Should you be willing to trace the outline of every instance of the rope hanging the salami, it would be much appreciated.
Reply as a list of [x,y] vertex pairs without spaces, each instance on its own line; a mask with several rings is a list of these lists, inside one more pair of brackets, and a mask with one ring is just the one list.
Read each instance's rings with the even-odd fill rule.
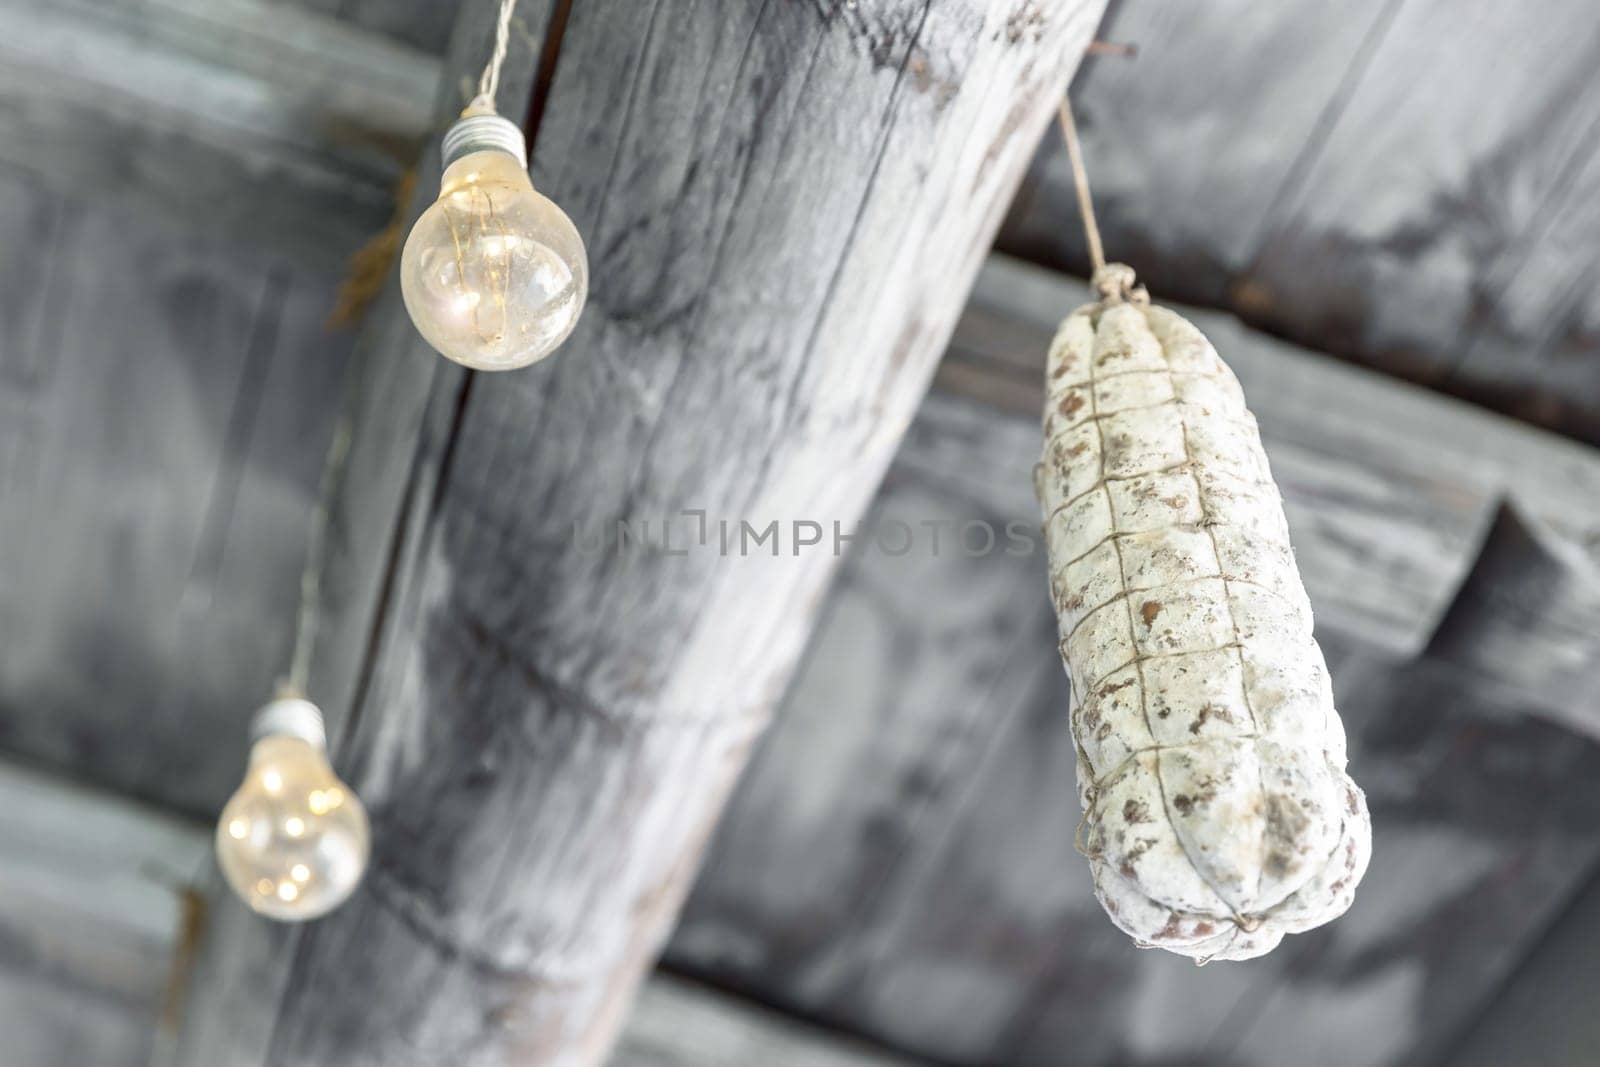
[[1102,242],[1093,208],[1088,180],[1070,101],[1064,96],[1057,111],[1071,167],[1092,268],[1095,274],[1099,274],[1106,266]]
[[1069,100],[1063,97],[1058,109],[1059,120],[1070,162],[1092,270],[1091,286],[1102,301],[1108,305],[1124,302],[1145,303],[1149,297],[1138,285],[1132,268],[1120,263],[1107,263],[1096,217],[1076,126]]

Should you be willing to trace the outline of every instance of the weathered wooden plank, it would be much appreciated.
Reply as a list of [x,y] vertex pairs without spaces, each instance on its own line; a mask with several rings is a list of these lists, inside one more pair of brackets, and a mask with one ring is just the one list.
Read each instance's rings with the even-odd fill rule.
[[1510,502],[1500,506],[1483,545],[1427,647],[1429,657],[1453,664],[1483,683],[1509,689],[1512,698],[1581,731],[1594,731],[1593,689],[1595,664],[1600,663],[1600,569],[1590,551],[1555,534]]
[[72,204],[30,176],[6,167],[0,169],[0,243],[16,252],[3,261],[4,284],[0,284],[0,380],[0,388],[15,395],[44,386],[50,368],[41,355],[55,326],[51,317],[62,310],[58,301],[51,301],[53,282],[63,270],[64,248],[77,221],[72,216]]
[[[77,990],[65,990],[30,974],[20,977],[0,966],[0,1019],[7,1027],[6,1057],[16,1063],[39,1067],[75,1067],[84,1063],[114,1067],[147,1067],[152,1046],[152,1029],[147,1020],[119,1005]],[[39,917],[47,921],[61,921],[64,917],[53,914]]]
[[0,261],[0,640],[32,624],[22,606],[30,563],[26,549],[35,519],[27,502],[36,498],[39,482],[39,442],[43,417],[34,401],[39,390],[48,387],[52,363],[41,356],[50,350],[64,305],[51,282],[68,256],[62,249],[70,229],[65,200],[26,176],[4,168],[0,170],[0,240],[7,248],[28,250],[28,254],[9,256]]
[[273,3],[296,6],[324,13],[401,40],[414,47],[430,53],[442,54],[446,49],[452,28],[460,8],[460,0],[268,0]]
[[[231,790],[237,772],[220,754],[240,751],[244,718],[281,666],[306,516],[347,342],[321,329],[333,276],[291,274],[229,237],[261,237],[274,249],[332,261],[382,222],[397,161],[388,154],[422,133],[413,100],[429,92],[437,64],[325,21],[246,2],[153,1],[136,5],[75,0],[60,4],[0,4],[0,81],[5,83],[0,178],[8,247],[31,252],[8,259],[0,321],[0,493],[4,493],[0,677],[14,714],[4,730],[8,747],[194,811],[210,811]],[[97,735],[102,725],[137,720],[148,726],[127,744]],[[271,536],[264,549],[240,541],[240,533]]]
[[[1552,223],[1564,202],[1586,207],[1594,199],[1596,127],[1600,94],[1591,73],[1600,57],[1594,7],[1579,0],[1550,4],[1533,20],[1517,7],[1490,5],[1467,12],[1443,0],[1408,0],[1312,169],[1287,194],[1235,299],[1249,319],[1296,339],[1430,382],[1442,382],[1466,351],[1501,330],[1496,320],[1526,321],[1517,301],[1536,286],[1565,287],[1562,274],[1545,274],[1536,251],[1547,239],[1563,239]],[[1479,382],[1531,387],[1542,396],[1561,395],[1560,372],[1537,364],[1514,376],[1516,344],[1472,357],[1479,372],[1487,361],[1502,367]],[[1600,434],[1595,408],[1568,394],[1569,428]],[[1542,413],[1515,390],[1478,390],[1501,406],[1521,401],[1525,416]]]
[[[412,46],[429,53],[442,54],[446,49],[452,28],[461,6],[461,0],[344,0],[340,7],[340,17],[372,30],[397,38]],[[529,24],[523,19],[514,15],[513,31],[537,37],[542,32],[542,26]]]
[[[171,235],[158,226],[79,202],[64,201],[74,222],[57,250],[51,284],[33,309],[52,328],[35,330],[23,363],[42,369],[29,386],[9,390],[8,402],[27,414],[28,480],[8,486],[6,509],[23,516],[7,549],[11,580],[0,650],[0,683],[14,712],[3,725],[4,746],[174,804],[203,804],[217,789],[196,730],[162,701],[167,681],[151,668],[182,669],[177,627],[179,608],[219,472],[215,447],[240,390],[252,337],[271,328],[264,267],[229,247]],[[98,726],[139,720],[144,728],[124,736],[100,736]]]
[[0,763],[0,1022],[6,1037],[5,1061],[39,1067],[145,1065],[155,1047],[158,1021],[173,993],[179,952],[195,902],[184,889],[209,858],[208,834],[185,821],[12,764]]
[[0,11],[0,162],[34,173],[79,200],[115,203],[122,211],[261,245],[323,268],[334,267],[388,221],[394,184],[429,128],[428,109],[438,74],[437,60],[331,19],[258,0],[150,0],[136,4],[96,0],[3,0]]
[[310,500],[332,419],[348,338],[324,330],[332,278],[275,268],[261,255],[144,219],[128,219],[115,205],[62,198],[31,177],[0,169],[0,217],[50,229],[35,267],[50,284],[29,286],[23,269],[4,315],[6,375],[0,376],[0,589],[0,687],[11,710],[0,732],[8,750],[193,813],[213,811],[236,785],[237,765],[220,754],[243,754],[245,719],[282,668]]
[[[564,355],[519,377],[476,381],[464,401],[442,481],[406,544],[377,658],[351,742],[351,780],[370,799],[379,850],[362,894],[303,938],[271,1055],[303,1062],[491,1061],[511,1052],[537,1062],[591,1062],[601,1054],[693,871],[699,841],[803,640],[832,557],[586,552],[572,538],[573,523],[664,517],[695,506],[716,517],[853,519],[865,503],[926,380],[1005,201],[1100,11],[1095,3],[1057,3],[1016,22],[1009,4],[948,1],[815,9],[782,5],[734,12],[695,3],[665,3],[645,22],[608,6],[575,7],[534,154],[536,178],[588,233],[595,277],[608,279]],[[388,418],[357,431],[389,433]]]
[[[1104,36],[1138,45],[1136,58],[1091,58],[1073,90],[1102,225],[1111,255],[1131,263],[1165,296],[1231,309],[1273,333],[1415,379],[1563,432],[1600,441],[1592,349],[1596,312],[1595,203],[1600,184],[1600,95],[1588,73],[1600,58],[1595,9],[1579,0],[1557,3],[1532,20],[1514,4],[1465,11],[1445,0],[1377,0],[1359,4],[1119,5]],[[1070,177],[1058,139],[1048,137],[1002,234],[1001,249],[1076,273],[1088,273]]]
[[[1226,299],[1230,278],[1250,264],[1277,193],[1317,147],[1389,24],[1393,0],[1364,0],[1336,5],[1294,2],[1263,5],[1237,0],[1191,4],[1133,2],[1117,4],[1100,37],[1137,47],[1135,57],[1089,57],[1071,90],[1104,238],[1115,257],[1133,264],[1165,298],[1213,305]],[[1001,232],[999,249],[1085,277],[1089,269],[1070,171],[1058,134],[1047,135]]]
[[1581,300],[1570,287],[1572,226],[1583,227],[1599,181],[1593,135],[1600,119],[1600,94],[1589,75],[1600,55],[1592,5],[1553,5],[1532,22],[1514,8],[1492,5],[1465,15],[1451,3],[1407,2],[1317,166],[1287,199],[1237,297],[1244,315],[1288,336],[1450,389],[1591,440],[1600,439],[1600,409],[1573,386],[1573,364],[1552,358],[1566,332],[1582,326]]
[[169,670],[159,700],[176,722],[190,724],[183,748],[170,754],[172,768],[183,768],[184,791],[174,797],[184,808],[209,817],[238,785],[248,745],[248,719],[284,677],[291,652],[308,524],[333,428],[344,399],[352,335],[327,324],[335,298],[330,277],[277,270],[269,276],[266,298],[273,313],[270,329],[255,336],[227,427],[216,443],[217,484],[206,504],[204,523],[177,610],[181,670]]
[[1543,206],[1533,224],[1539,229],[1538,238],[1482,292],[1482,301],[1493,313],[1474,315],[1442,380],[1447,388],[1489,403],[1526,419],[1595,441],[1600,433],[1600,405],[1595,401],[1600,383],[1594,353],[1595,324],[1600,321],[1600,260],[1594,253],[1600,245],[1600,195],[1600,152],[1591,151],[1581,171]]
[[1565,914],[1555,921],[1530,955],[1494,996],[1482,1005],[1473,1021],[1439,1059],[1456,1067],[1490,1067],[1513,1062],[1565,1065],[1590,1063],[1600,1057],[1600,1016],[1595,1011],[1596,996],[1593,946],[1600,937],[1600,882],[1591,880]]
[[798,1022],[730,996],[658,972],[643,986],[611,1063],[615,1067],[879,1067],[907,1067],[912,1061]]

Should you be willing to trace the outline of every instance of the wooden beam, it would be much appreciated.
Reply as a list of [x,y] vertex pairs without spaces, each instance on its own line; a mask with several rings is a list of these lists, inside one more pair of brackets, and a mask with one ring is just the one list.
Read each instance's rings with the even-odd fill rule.
[[301,265],[341,268],[346,257],[389,221],[397,178],[430,130],[429,107],[440,71],[437,59],[335,20],[263,0],[49,0],[0,0],[0,166],[37,176],[79,202],[115,203],[127,212],[273,250]]
[[[1336,7],[1302,1],[1264,6],[1248,0],[1211,0],[1204,4],[1119,3],[1108,18],[1101,37],[1138,46],[1136,56],[1090,56],[1071,89],[1102,231],[1112,257],[1134,265],[1152,290],[1172,299],[1210,306],[1226,302],[1230,280],[1250,265],[1279,191],[1316,152],[1392,17],[1393,0],[1348,0]],[[1043,142],[997,240],[1001,250],[1066,272],[1087,275],[1089,266],[1070,168],[1059,134],[1051,133]]]
[[274,3],[289,4],[325,11],[342,19],[398,39],[426,52],[438,54],[445,50],[460,6],[460,0],[269,0]]
[[[1517,5],[1488,6],[1466,18],[1453,0],[1352,0],[1338,5],[1217,0],[1203,4],[1120,4],[1104,36],[1140,46],[1136,58],[1093,58],[1072,88],[1107,249],[1168,298],[1232,310],[1267,332],[1439,388],[1552,429],[1600,443],[1600,362],[1594,359],[1593,323],[1600,317],[1600,140],[1600,84],[1588,75],[1600,61],[1592,7],[1586,0],[1551,0],[1533,20]],[[1087,269],[1070,174],[1058,139],[1048,137],[1000,237],[1001,250],[1074,273]]]
[[610,1064],[614,1067],[908,1067],[917,1062],[789,1017],[725,993],[658,971],[642,988]]
[[1575,1067],[1600,1061],[1600,1018],[1594,1007],[1600,996],[1600,982],[1594,967],[1594,946],[1600,942],[1600,879],[1592,879],[1577,895],[1569,908],[1553,922],[1535,948],[1495,993],[1475,1011],[1473,1018],[1437,1061],[1457,1067],[1497,1067],[1510,1063],[1544,1064],[1553,1067]]
[[[848,5],[720,8],[663,0],[646,20],[618,5],[574,5],[534,154],[534,181],[570,211],[590,246],[594,289],[583,325],[559,356],[522,375],[461,380],[409,337],[394,303],[375,325],[358,413],[350,493],[338,511],[346,551],[330,578],[341,603],[312,695],[338,708],[373,632],[361,593],[392,559],[374,653],[342,761],[372,810],[378,849],[362,893],[299,939],[266,1056],[302,1064],[400,1061],[592,1063],[604,1057],[632,992],[674,916],[725,794],[785,684],[835,560],[831,550],[795,546],[796,520],[850,528],[865,506],[929,378],[1000,216],[1104,6],[1096,0],[1015,5],[997,0],[876,0]],[[781,554],[719,555],[714,540],[693,550],[591,551],[573,531],[681,517],[685,509],[780,530]],[[487,7],[474,3],[462,17],[475,26]],[[197,1042],[190,1062],[218,1062]]]
[[1426,655],[1460,668],[1486,684],[1510,691],[1511,701],[1533,707],[1583,732],[1600,733],[1600,720],[1593,697],[1595,665],[1600,662],[1600,568],[1589,550],[1554,533],[1511,501],[1501,504],[1472,565],[1427,646]]
[[307,517],[334,418],[351,337],[326,326],[334,278],[286,268],[279,258],[133,212],[111,200],[79,199],[0,166],[0,247],[28,251],[7,257],[0,278],[0,700],[7,710],[1,742],[9,752],[192,814],[214,813],[236,785],[251,705],[272,687],[288,655]]
[[1407,0],[1398,4],[1385,37],[1309,166],[1285,186],[1248,269],[1235,285],[1235,307],[1259,326],[1456,392],[1593,441],[1600,441],[1596,364],[1582,338],[1592,321],[1594,207],[1600,174],[1595,134],[1600,117],[1600,86],[1590,75],[1600,57],[1592,5],[1583,0],[1551,0],[1536,20],[1513,8],[1485,8],[1468,22],[1451,0]]
[[157,1024],[182,986],[183,951],[204,903],[190,889],[202,867],[209,864],[209,835],[191,822],[15,764],[0,762],[0,1029],[6,1036],[5,1061],[47,1067],[70,1064],[143,1067],[159,1047]]

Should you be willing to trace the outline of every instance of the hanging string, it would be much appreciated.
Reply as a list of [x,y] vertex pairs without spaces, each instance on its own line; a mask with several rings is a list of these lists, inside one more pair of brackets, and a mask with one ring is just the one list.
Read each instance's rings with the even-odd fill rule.
[[502,0],[497,21],[494,47],[490,58],[480,78],[477,95],[471,105],[473,109],[484,108],[490,111],[496,110],[495,101],[501,72],[509,47],[510,22],[517,0]]
[[293,648],[288,675],[279,688],[283,695],[305,698],[321,608],[321,581],[326,562],[327,536],[333,499],[343,477],[351,438],[350,418],[347,413],[341,417],[335,429],[324,463],[317,492],[317,498],[308,529],[305,561],[300,584],[300,601]]
[[1091,286],[1105,305],[1130,301],[1147,304],[1149,297],[1143,287],[1139,285],[1132,267],[1119,263],[1107,263],[1091,198],[1087,174],[1069,101],[1064,97],[1059,106],[1059,118],[1070,161],[1092,269]]
[[1080,212],[1085,231],[1092,269],[1095,274],[1101,273],[1106,265],[1102,243],[1092,204],[1088,180],[1069,100],[1064,96],[1059,106],[1059,118],[1072,170]]

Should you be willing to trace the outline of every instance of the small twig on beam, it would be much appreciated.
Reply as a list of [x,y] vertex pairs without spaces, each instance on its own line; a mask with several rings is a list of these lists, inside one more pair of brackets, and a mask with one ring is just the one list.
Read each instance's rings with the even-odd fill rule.
[[1119,43],[1099,40],[1091,41],[1086,51],[1089,56],[1112,56],[1124,58],[1132,58],[1138,55],[1138,46],[1134,44]]

